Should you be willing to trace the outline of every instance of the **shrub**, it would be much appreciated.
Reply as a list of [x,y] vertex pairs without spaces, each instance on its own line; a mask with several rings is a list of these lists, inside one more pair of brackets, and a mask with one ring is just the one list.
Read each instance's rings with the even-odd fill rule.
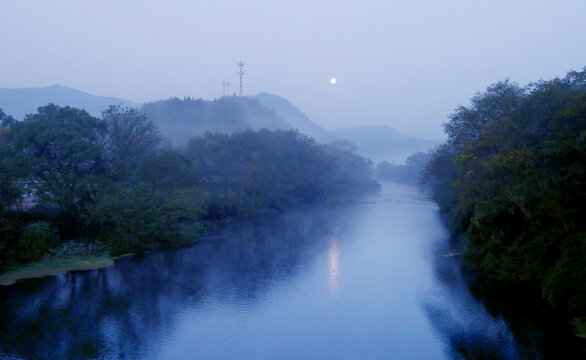
[[543,294],[552,305],[567,309],[572,312],[580,314],[586,313],[586,268],[584,264],[584,260],[586,256],[586,234],[582,233],[571,237],[562,245],[562,253],[559,260],[551,269],[545,278],[543,286]]
[[201,229],[199,220],[204,212],[203,202],[203,196],[199,190],[194,187],[167,192],[159,191],[147,185],[141,185],[134,188],[128,189],[121,186],[116,186],[101,194],[95,203],[90,206],[86,215],[86,223],[89,228],[97,229],[98,236],[104,243],[111,255],[119,255],[124,253],[141,251],[159,246],[175,246],[185,243],[194,238]]
[[25,226],[18,241],[16,257],[19,262],[32,262],[41,260],[44,254],[57,245],[57,235],[55,230],[49,223],[40,220],[39,222],[31,223]]

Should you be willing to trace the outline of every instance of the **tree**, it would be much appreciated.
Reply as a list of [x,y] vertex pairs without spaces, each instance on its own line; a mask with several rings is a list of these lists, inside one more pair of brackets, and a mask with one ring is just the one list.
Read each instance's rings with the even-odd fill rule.
[[17,121],[12,117],[13,116],[8,115],[7,116],[1,108],[0,110],[0,128],[7,128],[9,127]]
[[135,187],[124,187],[119,184],[112,184],[110,188],[99,195],[95,202],[90,205],[86,214],[85,219],[88,226],[94,228],[100,238],[104,240],[112,254],[119,254],[147,249],[163,245],[171,246],[183,244],[194,239],[201,228],[199,221],[205,210],[203,203],[203,194],[195,187],[191,187],[162,192],[147,184],[141,184]]
[[148,119],[144,114],[139,113],[136,109],[117,106],[111,106],[101,114],[106,126],[106,141],[105,145],[106,155],[112,167],[111,172],[115,179],[129,180],[135,176],[135,171],[138,165],[156,153],[159,148],[162,141],[162,137],[156,124]]
[[10,128],[16,122],[11,116],[7,116],[0,108],[0,211],[7,206],[18,206],[18,203],[24,193],[24,189],[20,181],[22,176],[22,168],[17,160],[17,154],[14,150],[9,141]]
[[435,151],[424,172],[424,178],[435,199],[451,221],[452,228],[463,240],[463,259],[468,266],[481,271],[494,279],[517,283],[522,282],[540,284],[544,294],[552,304],[581,315],[586,311],[585,272],[583,268],[586,226],[583,220],[586,215],[586,146],[586,68],[581,72],[570,72],[566,77],[534,83],[522,88],[507,81],[497,83],[472,99],[470,107],[459,106],[444,126],[449,140]]
[[9,136],[9,143],[19,155],[22,167],[26,172],[25,184],[26,190],[32,193],[38,201],[58,205],[61,210],[71,214],[77,214],[87,201],[94,197],[100,185],[100,175],[104,173],[103,142],[104,124],[83,110],[50,104],[38,109],[38,113],[27,116],[24,121],[13,124]]
[[252,213],[267,209],[282,210],[296,206],[328,201],[342,201],[351,200],[378,189],[377,184],[370,177],[371,163],[353,152],[351,147],[344,143],[327,145],[318,144],[311,138],[294,131],[271,131],[265,129],[257,131],[249,130],[229,135],[215,133],[192,139],[186,149],[185,155],[198,169],[201,175],[202,188],[212,195],[212,204],[219,209],[209,212],[220,216]]

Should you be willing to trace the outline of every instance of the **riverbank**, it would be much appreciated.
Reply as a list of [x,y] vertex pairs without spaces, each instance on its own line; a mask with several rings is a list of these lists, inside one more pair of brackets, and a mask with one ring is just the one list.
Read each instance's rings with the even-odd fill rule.
[[52,276],[73,271],[91,270],[104,268],[113,265],[115,259],[106,253],[99,255],[81,255],[61,257],[53,257],[41,260],[41,261],[20,266],[15,267],[5,272],[0,274],[0,284],[5,286],[14,284],[18,280],[33,278],[39,278],[47,276]]

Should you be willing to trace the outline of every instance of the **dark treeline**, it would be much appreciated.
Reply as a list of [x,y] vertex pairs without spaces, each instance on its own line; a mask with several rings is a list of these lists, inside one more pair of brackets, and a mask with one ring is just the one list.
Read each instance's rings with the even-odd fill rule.
[[106,250],[118,254],[167,245],[172,246],[192,241],[206,224],[214,221],[315,204],[350,201],[378,189],[378,184],[369,178],[371,163],[343,144],[322,145],[295,131],[247,131],[227,135],[215,133],[192,139],[185,148],[173,149],[163,146],[164,139],[154,122],[136,110],[114,106],[104,111],[101,118],[93,117],[83,110],[49,104],[19,122],[0,111],[0,270],[15,264],[39,260],[47,253],[66,253],[71,247],[83,252]]
[[508,81],[496,83],[472,99],[471,105],[458,107],[444,126],[448,141],[437,148],[423,173],[423,180],[450,221],[452,231],[458,235],[463,244],[463,262],[490,278],[513,284],[523,284],[539,287],[549,303],[575,316],[586,315],[586,194],[586,69],[581,72],[571,72],[564,78],[538,82],[522,87]]
[[186,148],[185,157],[203,173],[201,187],[211,196],[214,212],[208,216],[216,216],[219,210],[219,216],[234,215],[273,209],[280,210],[320,202],[342,202],[361,196],[378,189],[378,185],[369,177],[371,165],[370,161],[355,154],[352,147],[343,142],[337,142],[327,145],[319,144],[313,139],[294,131],[272,131],[266,130],[255,131],[250,130],[230,135],[218,133],[208,133],[202,137],[192,138]]

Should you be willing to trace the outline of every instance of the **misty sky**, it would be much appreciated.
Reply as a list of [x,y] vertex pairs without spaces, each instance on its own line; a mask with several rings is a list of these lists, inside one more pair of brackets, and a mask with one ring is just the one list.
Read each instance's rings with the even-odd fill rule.
[[[247,64],[243,91],[250,96],[264,90],[282,96],[297,105],[313,120],[327,129],[370,124],[387,124],[401,131],[427,138],[441,138],[441,124],[458,104],[466,104],[475,93],[493,82],[508,78],[523,85],[534,80],[564,76],[569,69],[580,70],[586,65],[586,0],[489,0],[385,0],[211,0],[207,1],[187,0],[110,0],[90,1],[68,0],[0,0],[0,88],[37,87],[60,84],[99,95],[120,97],[139,102],[178,96],[211,99],[222,96],[222,80],[232,81],[232,92],[237,90],[236,62],[241,59]],[[329,83],[331,76],[338,79],[336,86]]]

